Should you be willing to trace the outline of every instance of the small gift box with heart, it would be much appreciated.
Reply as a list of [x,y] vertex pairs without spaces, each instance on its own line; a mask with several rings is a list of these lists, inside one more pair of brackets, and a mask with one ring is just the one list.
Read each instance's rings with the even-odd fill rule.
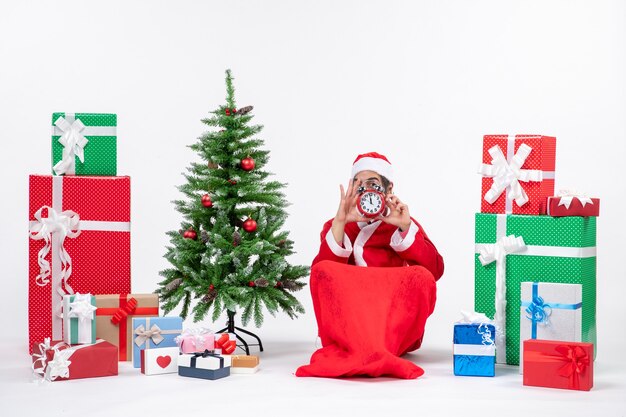
[[553,217],[578,216],[586,217],[590,216],[599,217],[600,199],[596,198],[591,198],[575,191],[565,190],[561,190],[557,196],[552,196],[547,198],[546,209],[546,214]]
[[479,168],[478,172],[483,176],[482,183],[481,213],[497,213],[538,215],[544,213],[546,197],[554,195],[556,138],[542,135],[485,135],[483,139],[483,163]]
[[215,346],[215,334],[207,328],[186,328],[180,336],[176,337],[176,342],[179,346],[182,353],[190,353],[203,352],[206,350],[212,351]]
[[236,340],[236,335],[231,333],[223,333],[221,334],[216,334],[215,337],[214,352],[220,354],[229,355],[233,353],[237,347]]
[[496,329],[491,320],[481,313],[470,313],[470,314],[463,312],[463,319],[454,324],[453,345],[453,358],[454,374],[457,376],[484,376],[493,377],[495,374],[495,345]]
[[575,390],[588,391],[593,387],[593,355],[594,346],[590,343],[580,343],[565,341],[527,340],[523,343],[523,356],[524,364],[523,385]]
[[63,299],[63,338],[64,342],[72,345],[77,344],[93,344],[96,340],[96,323],[95,316],[96,306],[95,297],[90,294],[82,294],[78,293],[73,295],[65,295]]
[[155,348],[174,347],[178,347],[175,340],[177,336],[181,334],[183,321],[181,317],[146,317],[142,318],[133,318],[132,322],[133,334],[133,365],[136,369],[141,367],[141,350]]
[[52,157],[53,171],[55,175],[115,176],[117,171],[117,134],[116,130],[117,122],[117,114],[79,113],[52,113]]
[[176,373],[178,369],[178,363],[179,349],[176,347],[165,347],[167,348],[145,349],[140,351],[141,355],[141,373],[148,375],[156,375],[161,374]]
[[186,354],[181,354],[178,359],[178,372],[180,376],[213,380],[224,378],[230,375],[230,358],[208,351],[202,353]]
[[523,341],[529,339],[558,340],[576,342],[580,342],[582,334],[582,298],[583,286],[579,284],[565,284],[545,282],[521,282],[520,330],[520,349],[522,357],[520,361],[520,373],[523,373]]
[[117,347],[101,339],[97,339],[94,344],[88,344],[71,346],[61,341],[52,341],[45,339],[43,343],[35,344],[33,348],[33,363],[32,367],[35,374],[47,381],[51,381],[109,376],[114,376],[118,374]]

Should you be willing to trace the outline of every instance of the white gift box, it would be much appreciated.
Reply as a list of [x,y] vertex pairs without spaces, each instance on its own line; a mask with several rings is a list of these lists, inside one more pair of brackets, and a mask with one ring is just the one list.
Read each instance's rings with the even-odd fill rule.
[[146,375],[153,375],[173,373],[177,373],[178,369],[179,347],[167,347],[165,348],[161,348],[145,349],[140,351],[141,359],[141,372]]
[[578,284],[540,283],[534,282],[521,282],[520,330],[520,373],[523,373],[523,341],[530,339],[555,340],[581,342],[582,324],[582,285]]

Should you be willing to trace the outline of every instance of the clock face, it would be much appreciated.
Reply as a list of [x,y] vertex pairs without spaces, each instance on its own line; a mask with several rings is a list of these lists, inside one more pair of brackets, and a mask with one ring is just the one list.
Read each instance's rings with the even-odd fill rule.
[[376,216],[382,211],[383,207],[383,199],[382,194],[377,192],[367,191],[360,196],[359,201],[359,209],[363,215],[368,216]]

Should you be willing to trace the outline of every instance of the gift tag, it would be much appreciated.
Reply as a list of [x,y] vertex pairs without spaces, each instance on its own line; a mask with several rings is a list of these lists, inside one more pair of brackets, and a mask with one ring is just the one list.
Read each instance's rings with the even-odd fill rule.
[[141,350],[141,372],[147,375],[154,375],[172,373],[176,373],[178,369],[178,365],[179,347],[168,347],[166,348],[158,348],[145,350]]

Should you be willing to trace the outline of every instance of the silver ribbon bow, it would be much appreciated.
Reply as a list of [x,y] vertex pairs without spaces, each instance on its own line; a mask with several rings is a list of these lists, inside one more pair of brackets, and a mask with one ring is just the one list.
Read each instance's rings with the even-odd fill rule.
[[82,133],[86,126],[77,118],[71,123],[61,116],[55,121],[55,125],[63,132],[61,136],[58,140],[63,146],[62,159],[52,168],[57,175],[71,174],[75,174],[75,156],[84,164],[84,148],[89,141],[85,137]]
[[161,334],[162,330],[155,324],[154,324],[147,330],[143,324],[136,328],[134,332],[136,336],[134,342],[137,346],[141,346],[149,340],[151,340],[157,345],[161,343],[165,339]]

